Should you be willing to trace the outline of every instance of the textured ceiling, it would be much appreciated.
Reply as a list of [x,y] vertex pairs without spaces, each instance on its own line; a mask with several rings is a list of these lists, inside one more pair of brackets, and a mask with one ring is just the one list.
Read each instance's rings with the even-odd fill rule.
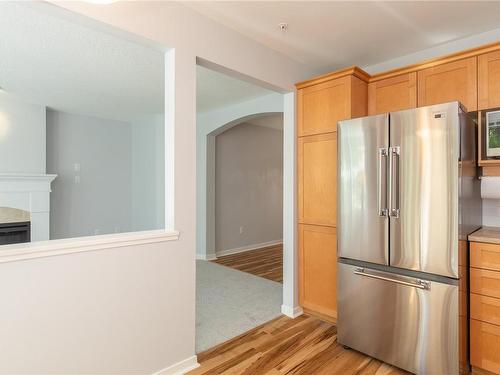
[[[19,3],[0,1],[0,85],[4,90],[28,101],[68,112],[126,121],[137,117],[164,112],[164,54],[159,50],[123,39],[55,16],[43,10]],[[272,92],[254,85],[202,67],[197,68],[197,104],[199,113],[238,103]]]
[[3,89],[29,101],[64,111],[120,120],[125,120],[144,115],[163,112],[164,104],[164,54],[160,51],[135,43],[58,18],[24,4],[11,2],[0,2],[0,85]]

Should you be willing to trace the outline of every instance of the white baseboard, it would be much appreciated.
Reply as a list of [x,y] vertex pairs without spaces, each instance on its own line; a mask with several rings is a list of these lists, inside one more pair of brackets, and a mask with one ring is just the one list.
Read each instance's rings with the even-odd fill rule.
[[218,257],[214,254],[203,254],[205,255],[196,254],[196,259],[200,260],[204,260],[209,261],[216,260],[217,258]]
[[281,244],[283,243],[283,239],[278,239],[280,240],[277,240],[261,243],[249,245],[237,248],[230,249],[219,251],[216,254],[217,257],[234,254],[247,251],[254,250],[262,248]]
[[303,314],[303,309],[299,306],[293,308],[293,307],[282,305],[281,308],[281,312],[285,315],[293,319]]
[[195,355],[170,366],[154,373],[153,375],[183,375],[196,368],[200,366],[197,360],[197,356]]

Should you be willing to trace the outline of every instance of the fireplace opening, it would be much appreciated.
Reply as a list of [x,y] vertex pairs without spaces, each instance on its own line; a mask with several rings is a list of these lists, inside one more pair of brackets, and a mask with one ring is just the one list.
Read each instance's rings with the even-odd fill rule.
[[27,222],[6,223],[0,224],[0,245],[3,245],[21,243],[30,242],[30,238],[31,226],[29,221]]

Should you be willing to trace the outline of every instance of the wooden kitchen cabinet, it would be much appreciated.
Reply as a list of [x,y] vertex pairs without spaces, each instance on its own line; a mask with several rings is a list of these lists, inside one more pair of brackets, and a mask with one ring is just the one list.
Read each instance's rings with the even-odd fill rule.
[[471,57],[438,65],[421,70],[417,72],[418,91],[418,98],[417,103],[419,107],[424,106],[454,101],[458,100],[466,107],[467,111],[473,111],[477,110],[477,56]]
[[336,73],[319,77],[297,84],[297,141],[299,249],[299,286],[300,304],[309,313],[324,319],[333,321],[337,318],[336,297],[337,259],[336,254],[337,198],[337,122],[343,120],[367,115],[367,74],[358,68],[350,68]]
[[478,110],[488,109],[496,107],[500,107],[500,51],[496,51],[478,56]]
[[298,138],[298,195],[299,223],[303,223],[321,225],[336,226],[337,208],[337,132]]
[[500,374],[500,326],[487,323],[471,319],[470,324],[471,335],[470,344],[471,364],[475,367],[488,371],[495,374]]
[[482,269],[472,268],[470,270],[470,292],[491,297],[500,298],[500,272]]
[[470,265],[475,268],[486,269],[500,271],[500,245],[488,243],[472,242],[471,244]]
[[417,108],[417,87],[416,82],[417,76],[416,72],[411,72],[409,73],[375,81],[368,84],[368,114],[371,115],[413,108]]
[[336,245],[337,239],[336,232],[336,228],[323,226],[301,224],[299,227],[299,261],[301,265],[299,275],[300,302],[301,306],[309,312],[312,312],[328,319],[336,319],[337,315],[337,293],[336,289],[337,279],[337,250]]
[[477,320],[482,321],[500,326],[500,298],[495,298],[477,294],[471,292],[470,299],[470,318]]
[[349,91],[350,81],[349,77],[343,77],[334,80],[300,90],[298,94],[298,106],[303,109],[300,113],[298,121],[298,130],[299,136],[318,134],[335,131],[337,125],[337,121],[347,118],[350,112],[350,108]]
[[325,133],[336,131],[338,121],[342,120],[366,115],[367,111],[366,105],[367,89],[367,83],[361,79],[351,74],[347,74],[339,77],[328,80],[319,79],[317,83],[305,82],[297,85],[298,91],[297,95],[298,115],[298,137]]
[[484,370],[496,374],[500,374],[500,244],[477,242],[471,242],[470,252],[470,344],[471,364],[475,373],[480,373]]

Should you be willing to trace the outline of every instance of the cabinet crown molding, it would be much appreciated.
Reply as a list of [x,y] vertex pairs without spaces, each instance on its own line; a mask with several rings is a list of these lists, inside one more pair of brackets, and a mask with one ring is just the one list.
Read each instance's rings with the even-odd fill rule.
[[353,75],[359,78],[365,82],[370,83],[408,73],[414,72],[439,65],[443,64],[500,50],[500,41],[465,50],[427,60],[414,64],[371,75],[360,68],[356,66],[353,66],[326,74],[318,76],[308,80],[297,83],[295,88],[300,89],[345,76],[349,75]]
[[332,80],[343,77],[348,76],[354,76],[360,79],[365,82],[368,82],[370,78],[369,74],[360,68],[356,66],[352,66],[347,68],[315,77],[311,79],[297,83],[296,86],[297,89],[300,89],[315,85]]

